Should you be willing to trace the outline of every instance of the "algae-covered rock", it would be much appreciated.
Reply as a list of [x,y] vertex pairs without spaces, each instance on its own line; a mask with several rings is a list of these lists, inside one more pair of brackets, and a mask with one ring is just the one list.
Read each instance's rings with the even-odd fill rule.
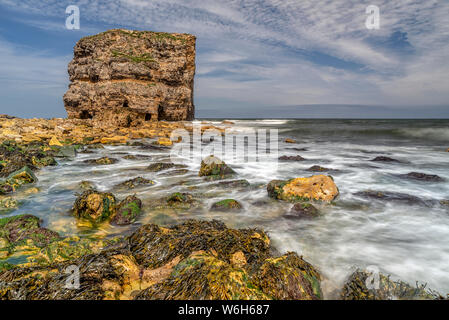
[[[320,298],[320,276],[314,268],[295,254],[290,253],[281,257],[273,257],[269,238],[263,231],[256,229],[234,230],[217,221],[212,222],[189,220],[180,225],[164,228],[154,225],[144,225],[125,240],[93,241],[67,238],[50,243],[25,266],[13,266],[3,263],[0,268],[0,299],[70,299],[89,300],[112,299],[313,299]],[[67,287],[70,266],[76,266],[81,276],[78,288]]]
[[254,282],[258,286],[272,299],[283,300],[313,300],[322,299],[322,294],[320,285],[321,277],[317,270],[310,264],[309,264],[295,253],[291,252],[277,258],[268,258],[256,273]]
[[139,186],[146,185],[154,185],[155,183],[154,181],[140,177],[136,177],[136,178],[128,180],[117,185],[117,187],[124,187],[128,189],[133,189]]
[[8,217],[0,219],[0,237],[6,239],[11,245],[16,246],[24,243],[28,240],[32,241],[35,246],[41,247],[59,239],[59,235],[55,232],[40,226],[40,219],[31,215],[17,215],[19,216]]
[[231,212],[229,211],[236,212],[241,211],[243,207],[239,202],[233,199],[227,199],[219,201],[213,204],[211,208],[212,211],[220,211]]
[[19,202],[15,199],[11,197],[3,197],[5,198],[0,198],[0,212],[5,211],[9,211],[15,209],[19,206]]
[[200,169],[199,176],[204,177],[208,177],[214,179],[221,179],[233,176],[236,172],[220,159],[212,155],[202,160]]
[[12,173],[26,166],[32,170],[38,169],[38,168],[50,165],[55,165],[57,164],[53,157],[51,149],[45,144],[40,142],[25,144],[20,144],[13,141],[4,141],[0,146],[0,177],[6,177]]
[[425,300],[438,298],[439,295],[424,288],[426,287],[417,285],[414,287],[402,281],[394,281],[380,272],[376,275],[370,272],[361,270],[357,270],[349,277],[342,290],[341,297],[344,300]]
[[113,224],[120,225],[125,225],[133,223],[137,218],[140,214],[142,209],[142,201],[138,198],[134,196],[129,196],[120,202],[117,207],[116,212],[111,221]]
[[331,201],[337,197],[339,193],[338,189],[331,176],[321,175],[310,176],[312,177],[301,178],[297,178],[289,180],[272,180],[267,186],[267,191],[269,196],[276,199],[293,202],[301,201],[316,200],[327,201],[327,202]]
[[96,191],[91,189],[86,191],[79,196],[76,200],[72,209],[72,214],[78,218],[83,218],[89,220],[94,223],[99,223],[105,221],[115,213],[115,209],[116,199],[114,195],[110,193],[105,193]]
[[193,197],[194,196],[188,193],[184,193],[176,192],[177,193],[170,194],[165,200],[167,207],[175,209],[189,209],[193,207],[197,207],[200,204],[198,200]]
[[37,178],[28,166],[26,166],[12,173],[7,177],[7,181],[12,181],[18,184],[19,185],[25,184],[32,183],[36,182],[38,180]]
[[185,165],[170,163],[172,162],[159,162],[155,163],[152,163],[152,164],[148,166],[146,170],[152,172],[158,172],[174,168],[183,169],[187,168],[186,167]]
[[146,266],[158,267],[180,255],[184,258],[188,257],[192,252],[207,248],[214,251],[223,259],[230,261],[231,256],[234,252],[241,251],[244,253],[248,263],[253,263],[257,261],[261,261],[269,256],[270,241],[267,235],[263,231],[256,229],[246,229],[238,230],[228,229],[222,222],[215,220],[209,222],[204,221],[189,220],[181,224],[174,226],[169,229],[150,224],[142,227],[133,234],[129,239],[132,252],[138,262]]
[[[152,299],[161,300],[236,300],[240,299],[251,300],[264,300],[269,299],[251,280],[246,270],[233,266],[225,261],[221,260],[214,256],[203,251],[196,251],[176,265],[171,273],[169,278],[160,283],[153,285],[137,294],[136,300],[148,300]],[[195,290],[191,290],[194,286]]]
[[5,181],[0,182],[0,195],[10,193],[15,191],[21,187],[22,185],[29,184],[36,182],[37,178],[28,166],[26,166],[10,174]]

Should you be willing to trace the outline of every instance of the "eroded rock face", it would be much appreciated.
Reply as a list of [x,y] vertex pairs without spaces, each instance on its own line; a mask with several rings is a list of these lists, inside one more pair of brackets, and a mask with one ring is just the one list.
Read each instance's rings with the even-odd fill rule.
[[195,70],[195,37],[187,34],[177,34],[159,33],[147,31],[132,31],[120,29],[114,29],[93,36],[82,38],[74,47],[74,59],[69,63],[68,70],[71,83],[68,90],[64,96],[64,102],[69,118],[84,119],[92,119],[96,122],[108,122],[114,125],[127,127],[142,124],[146,121],[163,120],[179,121],[184,120],[192,120],[194,116],[193,93],[193,86]]

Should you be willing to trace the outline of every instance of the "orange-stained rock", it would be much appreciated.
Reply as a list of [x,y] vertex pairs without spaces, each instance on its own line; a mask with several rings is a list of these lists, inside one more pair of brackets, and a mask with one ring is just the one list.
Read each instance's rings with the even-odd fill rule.
[[128,141],[128,137],[126,136],[115,136],[111,137],[105,137],[101,139],[101,143],[106,144],[121,143],[125,143]]
[[303,178],[301,177],[285,181],[279,180],[273,180],[268,184],[267,189],[269,196],[280,200],[291,201],[312,200],[331,201],[337,197],[339,193],[338,189],[331,176],[323,175],[317,175]]
[[161,137],[157,140],[157,144],[165,146],[169,146],[173,145],[173,141],[172,143],[171,139],[163,137]]
[[58,140],[56,136],[53,136],[49,142],[49,145],[52,146],[63,146],[63,144]]

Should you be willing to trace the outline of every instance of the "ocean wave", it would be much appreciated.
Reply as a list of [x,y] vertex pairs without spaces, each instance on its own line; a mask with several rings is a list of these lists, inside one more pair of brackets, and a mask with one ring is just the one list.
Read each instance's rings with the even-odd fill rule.
[[449,139],[449,128],[423,128],[415,129],[409,128],[411,129],[399,129],[399,134],[409,137],[418,138],[425,138],[435,140],[444,141],[448,141]]

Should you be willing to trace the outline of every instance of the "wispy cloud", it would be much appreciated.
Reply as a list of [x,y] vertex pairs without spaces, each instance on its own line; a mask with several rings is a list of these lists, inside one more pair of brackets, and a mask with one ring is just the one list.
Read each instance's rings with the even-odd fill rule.
[[[78,4],[81,11],[81,23],[178,32],[188,32],[198,35],[198,44],[196,97],[207,99],[231,99],[254,105],[281,105],[323,103],[372,104],[400,105],[413,104],[443,104],[449,101],[449,67],[447,63],[449,53],[449,1],[395,0],[356,1],[342,0],[227,0],[160,0],[64,1],[56,0],[30,1],[0,0],[0,4],[16,10],[63,21],[66,5]],[[365,26],[365,7],[371,4],[379,5],[381,13],[381,30],[367,30]],[[404,44],[394,39],[395,33],[406,36],[407,54],[399,47]],[[39,27],[53,28],[51,23]],[[36,25],[36,20],[30,20],[29,25]]]

